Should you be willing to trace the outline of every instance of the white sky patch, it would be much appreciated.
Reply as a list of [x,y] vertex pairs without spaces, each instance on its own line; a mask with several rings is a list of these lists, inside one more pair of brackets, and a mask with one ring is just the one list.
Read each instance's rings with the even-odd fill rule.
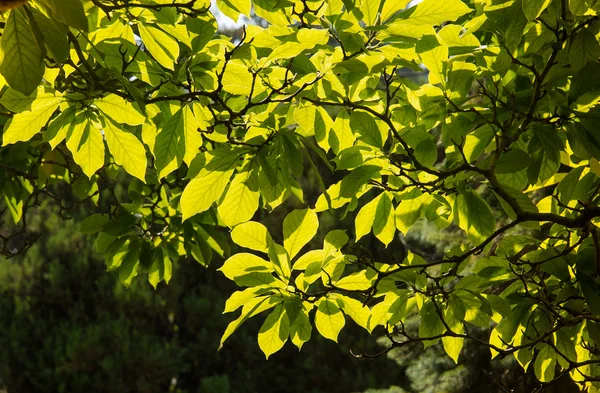
[[211,0],[211,5],[210,10],[213,14],[217,22],[219,30],[223,31],[227,31],[236,30],[240,28],[248,22],[246,17],[242,15],[239,16],[238,21],[233,20],[227,16],[226,16],[219,10],[215,0]]

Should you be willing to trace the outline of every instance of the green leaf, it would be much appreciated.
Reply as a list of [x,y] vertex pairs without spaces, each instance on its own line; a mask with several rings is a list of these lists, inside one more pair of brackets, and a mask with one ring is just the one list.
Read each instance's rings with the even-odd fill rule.
[[165,177],[180,166],[185,155],[185,134],[184,129],[190,120],[184,116],[184,109],[182,108],[170,117],[156,136],[153,147],[153,152],[156,159],[155,165],[159,172],[159,178]]
[[110,222],[110,218],[101,214],[94,214],[89,216],[82,221],[80,228],[80,232],[87,234],[93,234],[101,231],[105,225]]
[[394,238],[396,229],[395,220],[395,213],[391,198],[388,193],[384,193],[379,200],[376,210],[373,222],[373,234],[387,247]]
[[359,212],[356,217],[355,222],[355,240],[356,242],[364,236],[370,232],[373,225],[380,201],[384,194],[382,193],[371,201],[364,205]]
[[227,278],[231,280],[248,274],[254,272],[268,273],[274,271],[271,263],[255,255],[247,253],[240,253],[232,256],[225,261],[222,267],[217,270],[221,271]]
[[83,4],[81,0],[39,0],[51,9],[53,17],[62,22],[74,28],[87,32],[89,28],[88,25],[88,21],[85,13]]
[[141,142],[132,134],[119,128],[119,126],[110,119],[104,118],[104,128],[103,128],[105,139],[109,149],[117,164],[122,166],[128,173],[136,177],[142,181],[145,181],[145,177],[147,166],[146,150]]
[[141,23],[138,23],[138,27],[141,39],[151,55],[163,66],[169,69],[174,70],[175,63],[179,56],[179,45],[175,39],[163,31],[155,27]]
[[523,11],[529,22],[530,22],[538,18],[541,14],[552,2],[552,0],[526,0],[522,1],[522,5]]
[[380,8],[380,3],[386,1],[378,0],[362,0],[359,8],[363,15],[363,20],[368,27],[374,25],[376,20],[377,20],[379,8]]
[[[419,336],[421,339],[430,338],[434,338],[443,334],[446,330],[440,318],[434,305],[431,301],[427,301],[421,309],[420,313],[421,319],[419,327]],[[424,341],[425,348],[432,345],[438,340],[436,339]]]
[[199,149],[202,144],[202,138],[197,128],[193,113],[189,106],[184,106],[171,116],[158,132],[154,142],[153,151],[156,158],[155,164],[159,172],[159,178],[165,177],[180,166],[185,161],[189,165],[195,156],[199,153]]
[[237,291],[232,294],[226,301],[225,307],[223,313],[227,313],[232,312],[243,306],[247,303],[255,298],[259,295],[263,294],[269,290],[264,287],[250,287],[241,291]]
[[381,11],[381,22],[385,22],[392,18],[397,12],[405,8],[410,2],[410,0],[397,0],[395,1],[382,1],[383,5]]
[[[468,162],[471,163],[478,159],[482,155],[485,150],[490,144],[494,138],[494,133],[493,129],[489,126],[483,126],[478,128],[473,132],[467,135],[465,143],[463,149],[463,151]],[[456,141],[454,142],[458,143],[461,141]]]
[[368,113],[360,111],[354,111],[351,116],[350,123],[351,129],[358,135],[358,139],[363,141],[368,144],[379,148],[383,147],[384,139],[385,139],[374,118]]
[[342,109],[338,115],[329,134],[329,143],[334,153],[338,154],[342,151],[354,145],[356,140],[350,124],[350,116],[346,110]]
[[325,259],[327,255],[323,250],[311,250],[297,259],[293,266],[293,270],[304,270],[314,263],[317,263],[319,268],[319,273],[321,264]]
[[35,22],[43,33],[44,37],[44,44],[46,49],[56,62],[62,62],[68,59],[70,47],[66,36],[62,30],[51,20],[41,12],[35,8],[31,8],[31,9]]
[[421,38],[417,44],[416,51],[419,55],[423,63],[430,72],[429,77],[429,84],[440,84],[445,87],[446,83],[446,71],[449,54],[448,46],[440,44],[436,36],[428,35]]
[[280,304],[271,312],[261,327],[258,336],[259,347],[265,355],[267,359],[274,353],[281,349],[287,340],[290,330],[290,323],[284,306]]
[[479,244],[495,231],[496,223],[493,213],[490,207],[480,196],[467,186],[459,189],[459,195],[457,196],[454,209],[455,213],[455,221],[460,228],[466,231],[469,237],[474,244]]
[[3,146],[22,141],[27,141],[41,131],[62,101],[62,97],[56,93],[56,96],[47,96],[43,97],[38,101],[36,98],[31,104],[31,110],[25,111],[17,114],[5,124],[3,135]]
[[248,319],[281,303],[282,299],[277,297],[261,296],[262,297],[257,297],[251,300],[244,305],[240,317],[230,323],[227,327],[221,339],[219,349],[223,347],[224,342]]
[[248,222],[242,223],[234,227],[231,233],[231,237],[234,242],[240,246],[265,253],[268,253],[269,247],[272,241],[272,239],[266,227],[262,224],[257,222],[250,221]]
[[134,108],[132,104],[114,93],[107,96],[95,101],[95,105],[106,115],[117,123],[125,124],[133,126],[144,124],[146,118]]
[[304,343],[309,341],[311,337],[312,330],[312,326],[310,322],[309,316],[309,312],[312,307],[311,304],[309,309],[303,302],[301,310],[290,327],[290,336],[292,343],[300,349]]
[[363,165],[353,170],[341,181],[340,190],[340,194],[342,197],[349,198],[356,196],[361,188],[370,180],[378,176],[382,169],[381,167],[373,165]]
[[4,27],[0,44],[3,55],[0,66],[0,72],[11,87],[25,95],[32,94],[41,82],[44,72],[43,51],[39,48],[35,38],[26,18],[19,9],[13,9],[10,13]]
[[137,247],[128,250],[127,254],[124,257],[119,267],[119,279],[126,287],[130,286],[133,279],[138,273],[139,261],[141,249]]
[[152,254],[152,263],[148,270],[148,279],[150,283],[155,289],[160,281],[163,281],[168,284],[171,279],[172,275],[172,263],[170,259],[166,253],[161,249],[155,249]]
[[421,215],[423,208],[424,201],[428,198],[425,194],[411,199],[402,200],[395,210],[396,215],[395,220],[396,226],[398,230],[405,234],[407,233]]
[[529,166],[531,162],[531,158],[527,153],[522,150],[517,148],[514,148],[503,154],[502,154],[498,160],[495,170],[495,174],[504,174],[518,172],[525,169]]
[[232,19],[233,21],[237,21],[241,13],[242,14],[247,16],[251,16],[251,4],[250,0],[217,0],[217,5],[219,10],[225,15]]
[[90,178],[94,175],[96,171],[104,165],[104,143],[100,128],[96,128],[96,124],[88,117],[87,113],[83,112],[76,117],[67,132],[67,148],[71,151],[74,160],[81,168],[84,173]]
[[556,353],[554,349],[548,345],[544,343],[539,343],[541,348],[537,355],[534,365],[534,371],[536,376],[540,382],[549,382],[554,379],[556,363]]
[[315,324],[317,329],[322,336],[335,342],[337,342],[337,340],[339,333],[345,324],[345,319],[343,313],[335,302],[326,298],[324,298],[319,301],[317,311],[315,317]]
[[283,223],[283,230],[284,248],[288,253],[290,259],[293,259],[296,254],[315,236],[319,226],[319,221],[316,213],[310,209],[304,209],[302,210],[295,210],[286,216]]
[[196,214],[208,210],[213,203],[221,197],[238,162],[238,156],[232,152],[223,152],[213,158],[185,188],[181,198],[181,204],[183,219],[184,221]]
[[324,240],[323,251],[327,256],[333,254],[338,251],[348,243],[349,238],[345,231],[337,229],[339,230],[332,230],[325,236]]
[[596,62],[600,56],[600,46],[596,37],[593,32],[586,28],[579,31],[570,46],[569,55],[569,59],[573,68],[577,69],[581,69],[589,62]]
[[368,277],[367,272],[363,270],[349,275],[338,280],[335,284],[336,287],[348,290],[366,290],[370,288],[372,284],[372,279]]
[[368,322],[371,315],[371,311],[368,306],[357,300],[344,295],[336,294],[335,297],[338,302],[338,304],[345,314],[349,316],[356,324],[365,329],[368,330]]
[[590,11],[591,5],[592,4],[590,0],[569,0],[569,8],[571,12],[575,15],[579,16],[584,15],[588,12]]
[[219,205],[217,211],[224,225],[232,227],[240,223],[250,220],[258,208],[260,195],[257,189],[257,182],[252,180],[252,177],[249,171],[238,173],[233,179],[228,189],[225,193],[223,201]]
[[568,205],[571,200],[582,173],[585,168],[583,167],[579,167],[570,171],[561,181],[557,187],[556,190],[558,196],[558,200],[564,205]]

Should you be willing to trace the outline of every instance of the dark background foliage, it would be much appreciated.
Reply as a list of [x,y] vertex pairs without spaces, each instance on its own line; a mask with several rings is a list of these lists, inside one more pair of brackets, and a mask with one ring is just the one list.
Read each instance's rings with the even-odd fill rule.
[[[420,344],[406,346],[374,360],[356,360],[349,351],[375,353],[379,350],[375,334],[370,338],[360,328],[343,329],[339,346],[315,334],[299,354],[293,346],[289,346],[266,361],[255,342],[262,318],[251,320],[231,337],[222,349],[218,351],[220,336],[234,316],[222,313],[225,299],[237,288],[216,271],[220,261],[207,269],[191,259],[175,264],[172,285],[160,284],[156,291],[144,280],[136,280],[128,290],[119,281],[115,274],[106,271],[102,256],[94,251],[94,237],[78,233],[80,212],[73,212],[74,219],[63,221],[54,205],[46,202],[29,223],[29,227],[42,235],[25,255],[0,261],[0,383],[10,393],[99,392],[265,393],[286,392],[345,393],[365,391],[372,393],[398,393],[403,392],[436,393],[501,392],[507,387],[515,387],[517,392],[528,392],[537,387],[535,377],[525,374],[512,358],[490,362],[490,354],[486,349],[466,343],[458,367],[445,355],[440,343],[424,351]],[[410,239],[429,244],[432,251],[454,235],[425,228]],[[339,217],[326,218],[324,224],[343,226],[353,220],[352,213],[340,223]],[[268,217],[276,233],[285,212],[276,212]],[[545,391],[566,392],[566,387],[559,384]],[[406,327],[416,332],[416,323]],[[483,329],[479,332],[482,336],[489,333]]]

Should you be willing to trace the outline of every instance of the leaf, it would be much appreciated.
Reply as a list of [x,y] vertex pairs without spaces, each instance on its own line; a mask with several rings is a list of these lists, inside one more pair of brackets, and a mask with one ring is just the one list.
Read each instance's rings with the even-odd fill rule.
[[141,23],[138,23],[138,27],[141,39],[151,55],[163,66],[174,71],[174,66],[179,56],[179,45],[175,39],[163,31],[155,27]]
[[272,241],[272,239],[266,227],[262,224],[257,222],[250,221],[248,222],[242,223],[234,227],[231,233],[231,237],[234,242],[240,246],[248,248],[257,251],[268,253],[269,247]]
[[495,174],[504,174],[518,172],[522,170],[527,168],[531,163],[531,159],[529,155],[521,149],[513,148],[499,157],[495,170]]
[[110,222],[110,218],[101,214],[94,214],[87,217],[82,221],[79,229],[81,233],[89,234],[93,234],[101,231],[105,225]]
[[522,5],[523,11],[529,22],[530,22],[538,18],[541,14],[552,2],[552,0],[526,0],[522,1]]
[[317,329],[322,336],[335,342],[337,342],[337,340],[339,333],[345,324],[345,319],[343,313],[335,302],[326,298],[322,298],[319,302],[315,318],[315,324]]
[[296,345],[300,350],[304,343],[310,340],[311,336],[312,328],[309,317],[309,312],[310,310],[303,302],[301,310],[294,321],[290,327],[290,337],[294,345]]
[[85,112],[79,114],[69,128],[67,134],[67,148],[71,151],[74,160],[81,168],[84,173],[91,179],[95,172],[104,165],[104,141],[100,130],[96,128]]
[[368,113],[361,111],[353,111],[351,117],[350,122],[350,126],[353,131],[358,134],[358,138],[368,144],[379,148],[383,147],[384,140],[382,133],[373,117]]
[[122,129],[110,119],[106,118],[104,121],[104,135],[110,152],[114,158],[116,163],[121,166],[130,174],[144,182],[147,166],[146,152],[142,143],[132,134]]
[[225,307],[223,313],[227,313],[232,312],[243,306],[247,303],[254,299],[259,295],[266,293],[267,289],[260,287],[250,287],[241,291],[237,291],[232,294],[226,301]]
[[405,234],[407,233],[421,215],[423,208],[424,201],[425,201],[427,196],[423,195],[415,198],[409,199],[404,200],[400,202],[395,211],[396,216],[395,219],[396,226],[398,230]]
[[172,275],[172,263],[170,259],[166,253],[161,249],[155,249],[152,254],[152,263],[148,270],[148,279],[150,283],[155,289],[160,281],[164,281],[167,285],[171,279]]
[[41,83],[44,72],[43,54],[37,43],[32,31],[25,17],[18,9],[13,9],[10,13],[4,27],[0,44],[3,54],[3,58],[0,67],[0,72],[10,87],[20,92],[25,95],[28,95],[35,91],[39,84]]
[[539,343],[541,348],[537,355],[534,365],[534,371],[536,376],[540,382],[549,382],[554,379],[556,363],[556,353],[554,349],[548,345],[544,343]]
[[40,0],[51,9],[53,17],[66,24],[79,30],[86,32],[88,31],[88,21],[84,9],[83,4],[81,0]]
[[219,349],[223,347],[224,342],[248,319],[281,303],[282,299],[277,297],[261,296],[253,299],[244,305],[240,317],[230,323],[227,327],[221,339]]
[[281,303],[271,312],[261,327],[258,336],[259,347],[265,355],[267,359],[274,353],[281,349],[287,340],[290,330],[290,323],[285,308]]
[[358,325],[364,329],[368,330],[368,322],[371,315],[371,310],[364,304],[358,300],[349,297],[344,295],[336,294],[336,298],[340,307],[344,312],[347,315]]
[[283,223],[283,236],[284,248],[288,253],[290,259],[293,259],[296,254],[315,236],[319,226],[319,221],[316,213],[310,209],[304,209],[302,210],[295,210],[286,216]]
[[563,205],[568,205],[571,200],[582,173],[585,168],[583,167],[579,167],[570,171],[563,179],[556,188],[558,199]]
[[[463,320],[465,316],[465,307],[462,301],[457,297],[451,297],[447,308],[444,313],[444,320],[450,329],[455,333],[460,334],[464,333],[464,329]],[[464,338],[460,337],[453,337],[450,336],[441,338],[444,349],[450,358],[452,358],[457,365],[458,361],[464,342]]]
[[364,270],[354,273],[342,278],[335,283],[335,287],[353,291],[356,290],[360,291],[362,290],[366,290],[370,288],[372,284],[372,280],[367,276],[367,272]]
[[581,69],[589,62],[597,62],[600,55],[600,46],[596,37],[589,29],[585,28],[579,31],[570,46],[569,55],[569,59],[573,68],[577,69]]
[[436,26],[448,21],[454,21],[460,17],[472,11],[469,7],[459,0],[445,0],[442,5],[438,0],[425,0],[403,12],[399,16],[399,23],[410,25],[427,25]]
[[328,256],[338,251],[348,243],[349,238],[345,231],[337,229],[339,230],[332,230],[324,237],[323,252]]
[[338,115],[329,134],[329,143],[334,153],[338,154],[342,151],[354,145],[356,140],[350,124],[350,116],[346,110],[342,109]]
[[569,8],[571,12],[575,15],[579,16],[584,15],[589,11],[590,11],[591,5],[591,1],[589,0],[568,0],[569,2]]
[[191,120],[184,116],[184,110],[182,107],[168,119],[156,136],[153,148],[153,153],[156,158],[155,165],[159,172],[159,178],[165,177],[180,166],[183,161],[185,154],[185,134],[184,130],[187,125],[185,124]]
[[384,194],[382,193],[371,201],[364,205],[359,212],[356,217],[355,222],[355,240],[356,242],[371,231],[375,218],[380,201]]
[[377,19],[381,0],[361,0],[359,8],[363,15],[363,20],[368,27],[374,25]]
[[17,114],[5,124],[3,135],[3,146],[22,141],[28,141],[34,136],[41,131],[62,101],[62,97],[59,95],[52,97],[47,97],[37,102],[34,100],[31,105],[31,110],[22,112]]
[[323,250],[311,250],[297,259],[293,266],[293,270],[304,270],[313,264],[318,265],[318,271],[320,272],[321,268],[321,264],[325,259],[327,255]]
[[125,124],[133,126],[144,124],[146,118],[134,108],[132,104],[115,94],[110,94],[94,102],[97,107],[106,115],[112,119],[117,123]]
[[138,271],[140,254],[141,251],[140,248],[130,248],[127,252],[122,261],[119,267],[119,278],[122,284],[129,288],[133,279],[137,275]]
[[44,37],[44,45],[49,53],[56,62],[62,62],[68,59],[69,55],[69,43],[66,36],[62,30],[58,28],[56,24],[41,12],[35,8],[31,8],[31,9],[35,22],[43,33]]
[[[482,126],[477,129],[473,132],[467,135],[465,143],[463,147],[463,151],[468,162],[471,163],[477,160],[482,155],[485,150],[490,144],[494,138],[494,132],[492,128],[488,126]],[[458,143],[461,141],[456,141],[454,142]]]
[[396,0],[394,1],[382,1],[383,5],[381,11],[381,22],[385,22],[392,18],[397,12],[405,8],[410,2],[410,0]]
[[238,162],[238,156],[233,152],[226,151],[221,153],[213,158],[186,187],[183,192],[181,199],[182,218],[184,221],[196,214],[208,210],[213,203],[221,197]]
[[[421,339],[432,338],[439,336],[445,332],[445,328],[438,314],[434,305],[431,301],[427,301],[423,306],[420,311],[421,321],[419,327],[419,336]],[[424,342],[425,347],[432,345],[438,340],[435,339],[433,340],[429,340]]]
[[353,170],[341,181],[340,190],[340,194],[342,197],[349,198],[354,197],[365,184],[370,180],[376,177],[382,169],[381,167],[373,165],[363,165]]
[[258,208],[260,195],[257,189],[256,181],[252,182],[250,172],[239,173],[235,176],[224,196],[223,200],[219,205],[217,211],[224,225],[232,227],[240,223],[250,220]]
[[251,13],[251,4],[250,0],[217,0],[217,5],[219,10],[234,21],[237,21],[240,15],[240,13],[250,17]]
[[474,244],[479,244],[495,231],[496,223],[493,213],[489,205],[476,193],[469,187],[463,187],[459,189],[459,194],[456,199],[454,210],[455,210],[455,221],[460,228],[466,231],[469,237]]
[[449,54],[448,46],[440,44],[436,36],[432,35],[428,35],[421,38],[417,44],[416,51],[419,55],[423,63],[430,72],[429,77],[429,84],[440,84],[445,87],[446,83],[446,71]]
[[373,234],[387,247],[394,237],[396,229],[394,208],[390,197],[388,193],[384,193],[379,200],[373,222]]
[[217,270],[221,271],[227,278],[231,280],[248,274],[254,272],[268,273],[273,271],[272,264],[269,262],[255,255],[247,253],[240,253],[232,256],[225,261],[222,267]]

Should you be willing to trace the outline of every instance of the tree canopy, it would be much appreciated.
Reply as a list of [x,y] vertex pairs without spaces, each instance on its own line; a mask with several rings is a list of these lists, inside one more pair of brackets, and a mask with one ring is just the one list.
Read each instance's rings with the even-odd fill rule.
[[[248,24],[238,38],[219,36],[209,1],[197,0],[3,0],[0,51],[2,143],[0,150],[0,180],[3,208],[20,228],[14,233],[0,233],[0,249],[6,257],[24,252],[36,238],[27,228],[27,214],[34,214],[44,197],[58,200],[63,216],[82,203],[90,214],[80,227],[83,233],[98,233],[96,248],[125,285],[142,275],[155,287],[162,281],[169,283],[173,264],[185,256],[207,265],[217,257],[227,258],[219,270],[243,289],[231,294],[224,311],[240,313],[223,334],[222,343],[251,317],[263,318],[257,343],[268,358],[290,341],[300,349],[315,331],[334,342],[348,321],[389,338],[389,349],[420,341],[427,347],[441,340],[446,353],[457,362],[465,339],[488,347],[494,356],[513,356],[546,384],[566,374],[590,392],[600,391],[600,134],[598,130],[600,90],[600,4],[593,0],[424,0],[420,2],[373,0],[216,0],[221,12],[234,19],[255,14],[268,22],[265,27]],[[436,258],[402,239],[418,221],[426,221],[441,231],[457,227],[465,237]],[[323,234],[322,217],[355,217],[352,230],[334,229]],[[275,228],[265,226],[259,218],[290,206],[296,207]],[[307,175],[320,190],[319,198],[309,199],[299,179]],[[418,337],[407,332],[403,323],[416,314],[420,319]],[[491,329],[487,340],[470,333],[475,326]],[[374,235],[379,246],[366,248],[358,240]],[[114,191],[116,181],[127,178],[128,193]],[[423,74],[421,83],[405,76],[406,70]],[[231,253],[234,244],[249,251]],[[64,197],[71,190],[78,199]]]

